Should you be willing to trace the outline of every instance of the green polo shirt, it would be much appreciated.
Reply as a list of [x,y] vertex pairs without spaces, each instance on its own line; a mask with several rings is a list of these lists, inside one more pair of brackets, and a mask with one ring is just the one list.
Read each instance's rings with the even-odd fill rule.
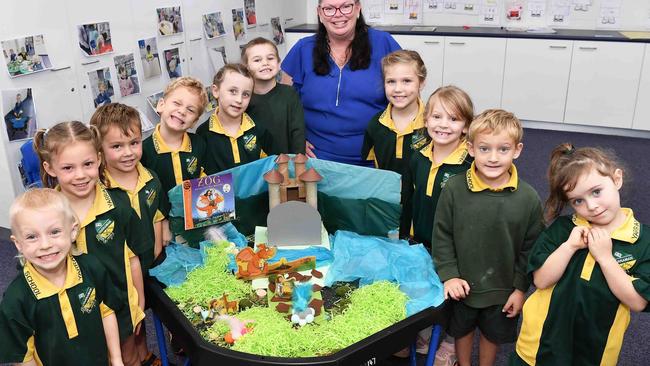
[[405,237],[412,235],[414,240],[423,244],[427,247],[431,247],[433,225],[436,207],[440,193],[446,182],[452,176],[467,171],[471,164],[471,158],[468,153],[466,142],[462,141],[452,153],[439,164],[433,164],[433,146],[431,142],[418,153],[412,155],[408,170],[404,173],[402,181],[402,213],[400,229],[400,236]]
[[272,137],[272,148],[267,153],[271,154],[290,153],[305,153],[305,127],[303,107],[299,96],[293,87],[279,83],[266,94],[253,94],[246,112],[256,124],[269,132]]
[[369,122],[365,132],[361,155],[367,160],[374,161],[376,167],[382,169],[394,171],[399,174],[403,174],[408,167],[412,155],[423,148],[428,142],[428,136],[424,124],[424,104],[419,100],[419,107],[417,115],[404,130],[398,131],[391,116],[392,104],[388,105],[387,109],[374,116]]
[[[587,249],[580,249],[572,256],[561,278],[554,286],[534,292],[526,301],[523,308],[523,323],[516,346],[515,365],[616,365],[625,332],[630,320],[630,310],[617,299],[611,291],[599,266]],[[613,256],[628,275],[638,293],[646,300],[650,300],[650,236],[649,227],[638,222],[630,209],[623,209],[626,215],[626,222],[611,233]],[[528,270],[530,274],[540,268],[551,254],[567,239],[575,226],[589,226],[588,222],[579,216],[561,216],[540,235],[529,257]]]
[[102,318],[113,313],[113,309],[121,309],[123,301],[103,265],[91,256],[82,255],[75,257],[69,256],[67,260],[67,271],[64,284],[60,289],[34,269],[30,263],[26,264],[22,271],[11,283],[5,292],[0,307],[0,363],[21,363],[33,360],[39,365],[108,365],[108,354]]
[[157,125],[151,136],[144,140],[143,145],[143,154],[140,162],[146,167],[156,173],[161,182],[163,191],[167,192],[172,188],[186,180],[200,177],[204,172],[206,148],[204,140],[199,136],[189,133],[185,133],[181,147],[177,150],[171,149],[162,138],[160,134],[160,125]]
[[131,246],[134,251],[139,257],[143,273],[146,275],[154,260],[155,235],[154,230],[154,224],[165,219],[163,212],[169,212],[169,203],[165,191],[163,191],[161,183],[155,172],[149,170],[139,162],[136,167],[138,174],[138,180],[135,188],[131,191],[121,186],[113,179],[108,170],[105,170],[105,178],[107,185],[110,189],[116,189],[125,192],[128,196],[132,207],[140,220],[140,224],[131,226],[139,238],[139,240]]
[[141,239],[133,228],[137,226],[139,219],[130,205],[129,199],[126,193],[116,190],[107,190],[102,183],[98,183],[95,190],[95,198],[92,206],[85,218],[81,220],[80,228],[76,241],[78,252],[91,254],[103,264],[117,288],[128,301],[128,305],[116,312],[120,333],[120,338],[123,340],[133,333],[134,327],[144,318],[144,314],[138,305],[138,295],[133,283],[129,258],[134,255],[129,243],[135,248],[139,247],[137,241]]
[[242,121],[236,134],[231,136],[227,134],[217,116],[218,107],[206,122],[198,127],[197,131],[197,135],[202,136],[205,140],[207,146],[206,165],[206,174],[210,175],[244,164],[254,161],[267,156],[266,151],[270,150],[272,142],[271,135],[264,129],[257,127],[251,118],[245,112],[242,117]]

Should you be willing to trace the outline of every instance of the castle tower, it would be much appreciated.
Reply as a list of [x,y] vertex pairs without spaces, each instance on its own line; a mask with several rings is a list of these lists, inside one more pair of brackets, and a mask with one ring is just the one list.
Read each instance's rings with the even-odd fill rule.
[[316,209],[318,208],[317,203],[317,183],[322,180],[322,176],[313,168],[311,168],[305,172],[298,177],[300,181],[304,182],[306,191],[306,202],[311,206]]
[[272,169],[263,175],[265,180],[268,184],[269,200],[269,209],[271,209],[278,205],[281,201],[280,185],[282,184],[284,179],[282,175],[276,169]]
[[287,185],[291,183],[291,181],[289,175],[289,170],[288,163],[290,159],[288,155],[284,154],[280,154],[276,159],[275,162],[278,166],[278,170],[280,174],[281,174],[283,178],[282,185]]

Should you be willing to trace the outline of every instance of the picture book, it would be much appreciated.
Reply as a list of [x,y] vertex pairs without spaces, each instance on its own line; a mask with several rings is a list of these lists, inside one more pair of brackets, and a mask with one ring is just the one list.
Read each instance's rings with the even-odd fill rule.
[[235,200],[232,177],[231,173],[219,174],[183,181],[183,199],[185,226],[185,230],[208,226],[218,224],[235,219]]

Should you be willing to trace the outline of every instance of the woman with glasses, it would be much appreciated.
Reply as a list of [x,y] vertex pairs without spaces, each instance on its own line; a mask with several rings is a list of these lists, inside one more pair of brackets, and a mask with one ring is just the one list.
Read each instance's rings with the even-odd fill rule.
[[361,4],[359,0],[320,0],[317,9],[319,24],[317,34],[302,39],[293,46],[282,63],[282,68],[286,75],[285,81],[291,81],[301,97],[304,109],[306,128],[306,152],[308,156],[323,159],[358,165],[368,165],[367,161],[362,160],[361,151],[364,133],[368,121],[377,113],[385,109],[387,102],[384,91],[381,70],[381,59],[392,51],[400,49],[399,44],[388,33],[371,28],[366,24],[361,11]]

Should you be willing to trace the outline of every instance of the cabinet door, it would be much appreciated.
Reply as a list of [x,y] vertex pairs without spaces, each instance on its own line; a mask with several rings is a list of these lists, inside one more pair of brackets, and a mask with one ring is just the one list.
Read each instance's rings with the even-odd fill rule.
[[400,45],[404,49],[417,51],[425,64],[427,71],[427,76],[425,85],[421,93],[421,98],[426,102],[433,91],[442,85],[443,73],[444,45],[444,37],[397,35],[395,39]]
[[645,49],[644,63],[639,84],[639,90],[637,98],[633,125],[632,127],[636,129],[650,130],[650,48],[646,44]]
[[503,79],[505,56],[506,39],[495,38],[445,37],[443,85],[454,85],[466,91],[473,101],[475,113],[477,114],[488,108],[499,108],[501,104],[501,94]]
[[640,74],[644,45],[635,43],[615,42],[598,42],[576,41],[574,47],[565,114],[565,122],[576,124],[624,128],[631,128],[638,88],[638,78]]
[[572,41],[559,40],[508,39],[507,44],[502,100],[502,108],[514,113],[521,119],[539,121],[562,122],[564,118],[564,111],[571,63]]
[[285,34],[286,52],[288,53],[295,44],[301,39],[312,35],[315,33],[293,32],[288,32],[286,33]]

